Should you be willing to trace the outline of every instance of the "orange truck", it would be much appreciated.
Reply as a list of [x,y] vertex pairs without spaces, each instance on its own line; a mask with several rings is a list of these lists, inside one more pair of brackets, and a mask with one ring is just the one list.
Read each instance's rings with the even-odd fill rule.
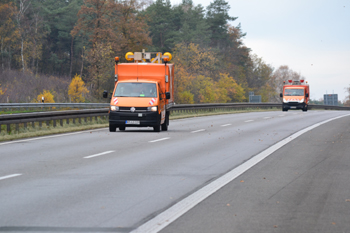
[[287,111],[290,109],[302,109],[303,111],[307,111],[308,107],[310,91],[308,83],[303,80],[296,81],[290,80],[288,80],[288,84],[284,80],[283,92],[279,94],[283,99],[282,107],[282,111]]
[[[129,63],[119,63],[119,58],[115,56],[115,84],[110,103],[109,118],[109,131],[114,133],[118,127],[120,131],[124,131],[126,127],[153,127],[154,132],[167,131],[169,124],[170,109],[174,102],[174,64],[167,63],[172,59],[171,53],[160,53],[146,52],[144,50],[141,52],[129,52],[124,56]],[[108,92],[104,90],[103,97],[108,98]]]

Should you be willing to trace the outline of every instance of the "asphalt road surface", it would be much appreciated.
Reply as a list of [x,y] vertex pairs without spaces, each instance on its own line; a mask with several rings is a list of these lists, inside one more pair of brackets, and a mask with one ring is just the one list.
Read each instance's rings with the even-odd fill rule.
[[[340,111],[291,111],[287,112],[267,112],[235,114],[176,120],[170,122],[169,131],[154,133],[151,129],[127,128],[125,132],[111,133],[104,129],[0,143],[0,232],[141,232],[143,227],[175,205],[181,203],[227,174],[242,166],[262,152],[303,129],[329,119],[347,115],[316,127],[295,138],[189,209],[164,225],[160,230],[156,225],[149,232],[245,232],[350,232],[350,128],[350,112]],[[192,206],[188,201],[184,205]]]

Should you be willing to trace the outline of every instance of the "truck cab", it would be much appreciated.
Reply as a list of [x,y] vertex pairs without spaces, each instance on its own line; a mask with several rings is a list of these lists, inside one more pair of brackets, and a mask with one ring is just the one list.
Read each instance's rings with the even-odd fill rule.
[[308,111],[309,93],[309,85],[302,80],[295,81],[289,80],[288,79],[289,85],[284,82],[283,91],[280,95],[280,97],[284,98],[282,100],[282,111],[286,111],[290,110],[301,109],[304,111]]
[[[171,54],[167,53],[163,55],[155,52],[152,60],[152,53],[143,53],[126,53],[126,60],[135,62],[131,63],[120,63],[116,62],[115,71],[115,84],[110,103],[109,118],[109,128],[110,132],[115,132],[118,127],[120,131],[124,131],[126,127],[153,127],[154,132],[167,131],[169,123],[170,109],[174,102],[174,64],[168,64],[171,58]],[[106,90],[103,97],[107,97],[108,93]],[[116,58],[116,61],[120,59]]]

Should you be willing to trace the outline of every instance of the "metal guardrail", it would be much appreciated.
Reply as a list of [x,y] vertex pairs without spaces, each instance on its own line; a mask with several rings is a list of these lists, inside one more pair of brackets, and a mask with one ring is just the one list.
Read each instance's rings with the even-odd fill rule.
[[11,109],[29,109],[40,108],[38,109],[45,108],[45,109],[52,108],[91,108],[104,108],[109,107],[110,103],[0,103],[0,110]]
[[[53,121],[53,126],[56,127],[56,120],[60,120],[60,125],[63,125],[63,120],[67,120],[67,124],[69,119],[73,119],[73,123],[75,123],[75,119],[78,119],[80,124],[82,117],[86,122],[89,117],[91,122],[92,117],[108,117],[108,111],[109,103],[96,104],[63,104],[59,103],[49,104],[43,104],[0,104],[0,107],[9,106],[16,108],[32,108],[33,106],[46,107],[58,107],[60,106],[76,108],[80,107],[93,106],[98,109],[71,110],[63,111],[58,111],[36,112],[30,113],[10,114],[0,115],[0,132],[1,130],[1,125],[7,125],[7,130],[9,133],[11,124],[16,124],[16,130],[18,131],[19,124],[23,123],[25,128],[28,122],[32,122],[34,128],[34,122],[40,122],[40,127],[42,122],[49,124],[49,121]],[[281,108],[281,103],[227,103],[221,104],[215,103],[217,104],[181,104],[172,106],[170,111],[193,111],[213,109],[228,109],[233,108],[237,109],[256,108],[268,109],[271,108]],[[350,107],[346,107],[323,105],[309,105],[309,109],[342,110],[350,110]]]

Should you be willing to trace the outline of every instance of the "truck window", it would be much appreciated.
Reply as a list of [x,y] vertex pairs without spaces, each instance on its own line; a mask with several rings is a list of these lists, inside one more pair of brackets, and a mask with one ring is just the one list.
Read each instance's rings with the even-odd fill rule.
[[114,96],[117,97],[157,97],[157,91],[156,84],[154,83],[118,83]]
[[284,95],[287,96],[304,96],[304,89],[288,89],[286,88],[284,92]]

